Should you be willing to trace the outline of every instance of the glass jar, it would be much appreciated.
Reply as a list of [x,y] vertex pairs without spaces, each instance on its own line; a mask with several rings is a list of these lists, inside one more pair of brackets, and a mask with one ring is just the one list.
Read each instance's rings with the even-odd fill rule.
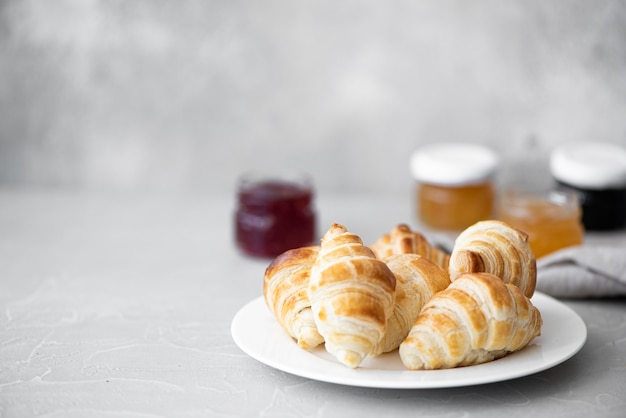
[[497,155],[489,149],[479,145],[456,143],[444,143],[425,146],[412,153],[410,164],[411,171],[416,183],[416,199],[417,215],[421,223],[428,227],[443,230],[461,230],[481,220],[493,217],[495,192],[492,178],[498,163]]
[[274,257],[287,250],[313,244],[316,234],[316,215],[313,207],[314,193],[313,183],[310,177],[304,174],[291,174],[269,175],[254,173],[249,173],[242,176],[239,181],[237,193],[237,200],[238,204],[235,215],[235,233],[237,246],[246,254],[258,257]]
[[580,142],[561,145],[553,151],[550,158],[550,170],[555,181],[557,189],[574,192],[578,195],[582,209],[582,221],[586,230],[604,231],[620,229],[626,226],[626,149],[616,145],[594,142]]
[[581,222],[581,212],[576,193],[555,191],[542,193],[533,193],[511,189],[503,192],[499,200],[498,210],[500,219],[510,225],[527,233],[529,238],[529,243],[536,257],[538,258],[566,247],[582,244],[584,237],[584,228]]

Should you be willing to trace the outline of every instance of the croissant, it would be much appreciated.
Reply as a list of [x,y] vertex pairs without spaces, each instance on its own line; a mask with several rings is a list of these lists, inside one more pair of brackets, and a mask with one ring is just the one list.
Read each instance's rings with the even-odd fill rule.
[[377,257],[381,259],[387,256],[398,254],[418,254],[427,258],[433,261],[447,271],[449,262],[450,255],[437,247],[430,244],[424,236],[418,232],[414,231],[406,224],[399,224],[388,233],[383,235],[373,244],[370,247],[374,252]]
[[460,276],[446,289],[434,295],[425,305],[405,341],[400,345],[399,352],[403,364],[409,369],[438,369],[479,364],[496,359],[523,348],[533,339],[540,334],[542,323],[540,312],[521,291],[517,286],[503,283],[501,279],[489,273],[468,273]]
[[308,288],[311,268],[317,258],[319,251],[319,246],[310,246],[286,251],[274,259],[265,271],[263,292],[266,304],[279,323],[297,342],[298,346],[308,350],[322,343],[323,339],[318,332],[313,316],[308,295]]
[[401,342],[405,339],[424,304],[432,295],[444,289],[451,283],[446,271],[431,260],[417,254],[396,254],[383,259],[396,278],[395,302],[393,312],[387,323],[387,330],[383,338],[374,348],[371,354],[375,355],[388,352],[397,349]]
[[449,271],[452,282],[462,273],[475,272],[487,272],[496,275],[506,283],[517,285],[528,298],[532,297],[535,289],[537,272],[535,256],[530,247],[527,234],[501,221],[490,220],[479,222],[465,229],[457,238],[450,258]]
[[383,261],[376,259],[371,250],[363,244],[360,237],[349,232],[343,225],[333,224],[322,238],[320,252],[316,261],[312,268],[308,291],[314,317],[319,333],[324,337],[326,350],[337,358],[340,363],[352,368],[356,368],[385,335],[387,321],[393,310],[396,280],[394,275]]

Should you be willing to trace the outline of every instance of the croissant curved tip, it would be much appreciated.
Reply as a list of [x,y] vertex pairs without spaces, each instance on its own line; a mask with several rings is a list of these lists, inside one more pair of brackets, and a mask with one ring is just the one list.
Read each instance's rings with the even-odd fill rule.
[[399,346],[399,352],[401,360],[405,367],[410,370],[422,370],[426,368],[426,364],[420,356],[409,347],[407,347],[410,341],[405,343],[404,343]]
[[328,230],[325,232],[322,238],[322,243],[326,241],[328,241],[335,237],[339,236],[348,232],[348,230],[344,225],[337,223],[332,223]]
[[332,223],[332,224],[328,231],[330,233],[337,233],[337,234],[346,232],[349,230],[342,224],[336,223]]
[[356,352],[348,350],[340,350],[336,352],[335,357],[343,364],[351,368],[355,368],[359,366],[359,365],[363,360],[363,356]]
[[484,261],[479,253],[469,250],[462,249],[457,251],[452,254],[450,262],[452,280],[454,279],[459,275],[463,273],[484,272],[486,267]]
[[314,348],[323,343],[324,341],[323,337],[319,334],[316,328],[310,327],[306,327],[301,330],[297,343],[298,346],[306,350]]

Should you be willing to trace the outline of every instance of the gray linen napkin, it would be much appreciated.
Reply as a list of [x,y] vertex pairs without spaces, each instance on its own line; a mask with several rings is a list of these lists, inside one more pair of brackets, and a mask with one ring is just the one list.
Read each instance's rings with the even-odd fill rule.
[[626,246],[600,246],[582,245],[564,249],[548,255],[537,260],[537,290],[556,297],[573,298],[582,298],[626,296]]

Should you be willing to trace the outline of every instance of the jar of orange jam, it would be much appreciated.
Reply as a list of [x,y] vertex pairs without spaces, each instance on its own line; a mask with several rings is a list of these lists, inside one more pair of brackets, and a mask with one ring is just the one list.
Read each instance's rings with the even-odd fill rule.
[[493,217],[495,192],[492,178],[498,163],[497,155],[489,149],[480,145],[457,143],[431,144],[419,149],[412,154],[410,162],[411,173],[416,182],[416,205],[418,218],[424,226],[442,230],[459,231],[481,220]]
[[582,244],[584,237],[584,227],[581,221],[581,208],[576,194],[571,192],[555,191],[543,193],[535,193],[512,190],[507,190],[500,196],[499,211],[499,219],[523,231],[528,234],[530,246],[537,258],[566,247]]

